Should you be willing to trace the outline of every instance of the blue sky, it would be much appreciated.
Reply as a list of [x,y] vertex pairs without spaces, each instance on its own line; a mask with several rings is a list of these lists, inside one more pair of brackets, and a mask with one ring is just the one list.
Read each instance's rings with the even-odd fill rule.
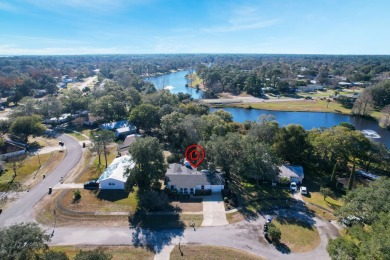
[[390,0],[259,0],[255,1],[203,0],[36,0],[0,0],[0,55],[31,54],[106,54],[149,53],[260,53],[323,54],[390,54]]

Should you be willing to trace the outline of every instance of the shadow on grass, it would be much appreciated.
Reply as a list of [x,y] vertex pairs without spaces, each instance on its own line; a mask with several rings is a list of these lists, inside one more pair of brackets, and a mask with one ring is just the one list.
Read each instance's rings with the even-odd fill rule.
[[113,202],[120,200],[125,199],[129,196],[129,193],[122,190],[100,190],[97,195],[98,200],[99,199],[108,201]]
[[276,249],[280,252],[284,254],[290,254],[291,252],[290,248],[285,244],[283,243],[277,243],[275,246]]
[[179,214],[171,212],[160,212],[163,210],[173,211],[172,207],[169,203],[167,196],[161,192],[155,191],[144,192],[138,192],[138,196],[139,202],[137,211],[133,214],[130,214],[128,218],[130,228],[134,229],[132,236],[132,242],[136,247],[141,246],[155,253],[159,253],[165,245],[171,244],[172,239],[182,236],[186,225],[181,219]]

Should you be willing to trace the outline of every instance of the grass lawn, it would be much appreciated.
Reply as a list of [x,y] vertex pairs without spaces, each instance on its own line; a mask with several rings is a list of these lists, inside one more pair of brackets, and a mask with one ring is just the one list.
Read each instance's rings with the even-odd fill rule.
[[85,141],[89,139],[83,136],[83,135],[78,132],[66,132],[67,134],[72,136],[76,138],[76,139],[80,141]]
[[[13,182],[15,183],[19,183],[34,172],[39,169],[39,163],[38,156],[28,156],[28,157],[24,159],[22,163],[22,167],[16,169],[16,173],[17,173],[16,177]],[[10,182],[13,178],[14,172],[10,167],[11,166],[6,164],[6,171],[0,177],[0,191],[5,191],[8,187]],[[50,157],[50,153],[45,154],[39,155],[39,157],[41,165],[45,164],[48,160]]]
[[125,246],[102,246],[98,247],[90,246],[52,246],[49,250],[57,251],[61,251],[65,252],[70,259],[73,259],[80,250],[86,251],[89,250],[99,249],[107,253],[112,255],[113,260],[136,259],[154,259],[154,253],[147,250],[141,247]]
[[339,207],[343,205],[341,198],[336,199],[329,197],[326,198],[326,200],[324,200],[322,195],[318,192],[309,192],[308,196],[303,195],[302,198],[306,201],[316,205],[318,205],[332,211]]
[[227,213],[226,216],[227,220],[229,223],[230,224],[236,223],[241,221],[245,219],[245,217],[239,212],[234,212],[232,213]]
[[285,244],[292,252],[307,252],[311,251],[317,247],[320,243],[320,238],[319,234],[317,230],[314,226],[311,226],[306,223],[294,220],[295,221],[290,221],[287,219],[279,220],[281,219],[276,219],[272,221],[276,227],[278,227],[281,231],[281,243]]
[[273,102],[251,103],[241,103],[229,104],[229,106],[247,108],[250,106],[255,109],[260,109],[280,111],[299,111],[303,112],[307,111],[314,112],[335,112],[339,111],[344,114],[350,114],[352,110],[342,107],[339,103],[332,101],[328,105],[326,101],[322,100],[297,100],[295,101],[283,101]]
[[192,198],[194,199],[188,199],[180,201],[174,201],[170,202],[170,205],[174,206],[172,207],[177,207],[181,209],[183,213],[184,212],[198,212],[203,211],[203,206],[202,199],[196,198]]
[[175,246],[170,256],[170,260],[179,259],[203,259],[214,260],[221,259],[219,260],[226,259],[246,259],[250,260],[254,259],[258,260],[263,258],[254,254],[240,250],[232,248],[217,246],[195,245],[183,245],[179,246]]
[[[97,155],[93,163],[83,174],[78,180],[78,182],[84,182],[95,179],[98,179],[105,169],[105,161],[104,154],[102,154],[101,157],[101,165],[99,166],[98,162],[99,160]],[[117,151],[116,147],[111,147],[107,149],[109,150],[107,157],[107,165],[108,165],[114,160],[117,155]],[[90,163],[88,159],[86,163]]]
[[118,190],[96,191],[98,192],[80,189],[81,195],[81,200],[77,203],[73,203],[73,190],[69,190],[60,202],[62,206],[70,210],[80,212],[135,212],[138,204],[138,200],[136,192],[128,193]]
[[154,229],[158,230],[161,229],[171,229],[176,228],[183,229],[187,227],[191,227],[192,221],[195,225],[195,227],[200,227],[203,221],[203,215],[199,214],[194,215],[178,214],[169,214],[165,215],[151,215],[135,216],[131,222],[132,226],[136,227],[140,227]]

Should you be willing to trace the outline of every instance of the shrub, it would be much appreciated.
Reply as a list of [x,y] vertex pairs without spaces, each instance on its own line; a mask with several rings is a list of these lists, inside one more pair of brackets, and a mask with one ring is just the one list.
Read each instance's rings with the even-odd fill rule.
[[273,243],[279,243],[281,238],[281,233],[280,229],[275,226],[274,224],[270,223],[268,225],[268,233]]
[[212,190],[210,189],[206,190],[195,190],[195,194],[193,195],[198,196],[208,196],[212,194]]
[[279,180],[279,184],[283,186],[289,186],[290,182],[290,179],[287,177],[281,177]]
[[167,157],[167,161],[169,164],[174,163],[179,163],[182,158],[182,155],[178,154],[172,154]]
[[81,193],[79,189],[78,189],[74,191],[73,192],[73,203],[80,201],[81,197]]

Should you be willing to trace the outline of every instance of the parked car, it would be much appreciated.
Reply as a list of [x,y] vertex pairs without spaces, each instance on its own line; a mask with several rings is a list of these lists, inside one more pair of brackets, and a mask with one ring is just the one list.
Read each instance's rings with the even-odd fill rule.
[[297,192],[297,184],[295,182],[291,182],[290,186],[290,190],[295,192],[296,190]]
[[307,188],[303,186],[301,186],[300,189],[300,193],[304,195],[308,194],[307,193]]
[[85,183],[84,184],[84,189],[92,190],[96,190],[99,189],[99,183],[94,180],[93,181],[89,181]]
[[354,216],[347,216],[347,217],[342,219],[341,222],[343,224],[348,227],[350,227],[354,224],[358,223],[362,223],[362,219],[358,217]]

